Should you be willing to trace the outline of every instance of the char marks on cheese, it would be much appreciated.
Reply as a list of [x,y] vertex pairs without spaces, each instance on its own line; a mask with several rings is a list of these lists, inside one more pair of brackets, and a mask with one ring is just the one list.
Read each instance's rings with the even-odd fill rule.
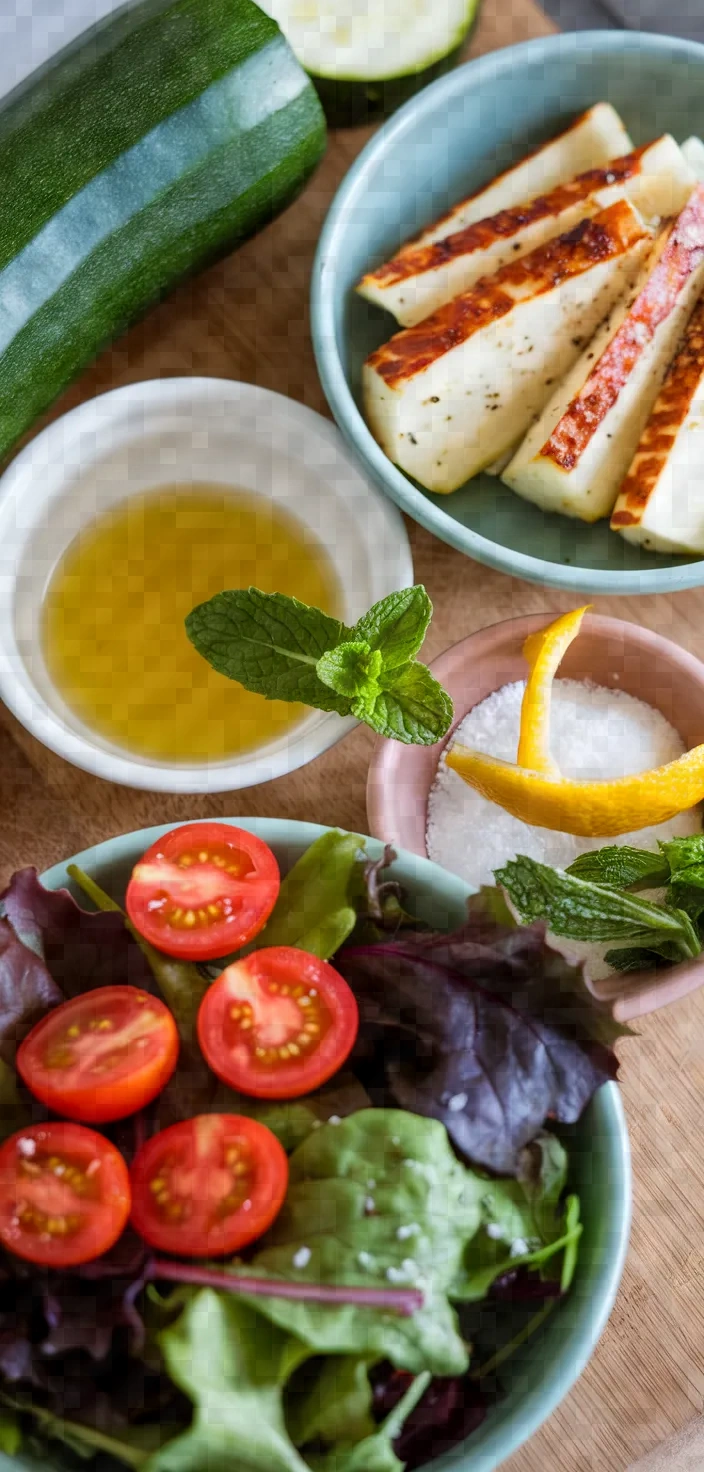
[[641,524],[643,510],[647,505],[663,471],[678,434],[685,420],[704,372],[704,298],[694,311],[681,348],[673,362],[642,436],[629,472],[621,487],[618,504],[612,516],[611,527],[616,530]]
[[616,401],[623,386],[646,345],[674,307],[679,293],[695,269],[704,259],[704,184],[696,188],[676,222],[652,272],[621,326],[591,371],[580,392],[572,401],[540,453],[567,472],[574,469],[590,440]]
[[[599,114],[610,112],[620,135],[621,147],[631,142],[620,121],[609,104],[597,103],[579,115],[565,128],[545,142],[537,145],[522,156],[518,164],[511,165],[494,176],[488,185],[484,184],[449,209],[429,226],[414,233],[407,241],[404,249],[413,250],[430,235],[437,237],[448,235],[453,232],[453,224],[470,207],[485,194],[506,182],[528,163],[549,150],[590,127]],[[605,158],[619,154],[618,146],[611,149],[606,148],[599,150]],[[597,161],[593,150],[591,162]]]
[[501,268],[494,276],[482,278],[473,288],[452,300],[418,324],[396,334],[369,357],[367,366],[381,377],[390,389],[426,370],[430,364],[468,339],[476,332],[507,315],[520,300],[538,297],[573,276],[577,276],[596,264],[621,255],[642,238],[645,232],[631,206],[626,201],[618,201],[595,217],[581,222],[572,230],[540,247],[524,257]]
[[503,210],[429,244],[406,248],[393,258],[365,276],[360,284],[387,287],[436,269],[460,256],[484,250],[500,239],[509,239],[526,226],[558,216],[571,206],[587,200],[599,190],[626,181],[639,173],[642,157],[653,145],[648,143],[603,167],[591,169],[522,205]]

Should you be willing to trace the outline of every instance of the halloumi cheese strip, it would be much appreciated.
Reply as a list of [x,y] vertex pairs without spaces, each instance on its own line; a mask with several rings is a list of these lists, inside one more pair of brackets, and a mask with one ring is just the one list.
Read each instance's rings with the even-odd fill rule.
[[634,300],[620,305],[551,399],[502,475],[505,482],[521,495],[546,509],[591,522],[611,513],[615,500],[671,361],[704,284],[704,185],[698,185],[677,220],[661,235]]
[[567,129],[529,154],[514,166],[494,177],[488,185],[462,200],[408,243],[410,247],[427,244],[464,228],[474,222],[492,215],[552,189],[588,169],[601,167],[611,160],[631,151],[634,145],[615,109],[609,103],[599,102],[578,117]]
[[417,325],[399,333],[372,354],[363,368],[364,405],[368,423],[387,456],[429,490],[450,493],[517,443],[551,392],[551,386],[569,368],[596,327],[633,280],[644,254],[652,246],[652,234],[629,202],[620,202],[481,282]]
[[628,540],[652,550],[665,553],[690,552],[704,554],[704,301],[700,301],[692,316],[682,345],[670,368],[640,441],[615,505],[611,526]]
[[391,312],[402,325],[412,325],[505,264],[524,255],[558,234],[565,233],[582,219],[598,213],[619,198],[630,198],[646,219],[679,214],[697,181],[673,137],[665,135],[599,168],[588,170],[545,194],[474,223],[433,243],[402,251],[398,256],[363,277],[357,288],[359,295]]

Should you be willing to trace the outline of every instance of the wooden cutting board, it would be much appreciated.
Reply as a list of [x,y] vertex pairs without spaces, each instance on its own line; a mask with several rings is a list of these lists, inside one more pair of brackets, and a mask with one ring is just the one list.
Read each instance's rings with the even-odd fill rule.
[[[506,1464],[506,1472],[620,1472],[704,1408],[704,1162],[700,1141],[704,1074],[704,992],[643,1023],[641,1038],[622,1045],[624,1095],[633,1143],[636,1199],[632,1246],[621,1294],[598,1351],[579,1384],[540,1433]],[[367,128],[333,134],[323,165],[299,201],[253,242],[174,294],[97,363],[57,406],[58,413],[107,388],[156,376],[203,374],[248,380],[292,396],[326,413],[310,345],[307,293],[312,257],[323,218],[339,181],[370,134]],[[213,798],[165,797],[119,788],[80,773],[44,751],[4,711],[0,725],[0,883],[17,867],[30,863],[42,868],[96,841],[152,823],[211,815],[278,815],[365,830],[365,778],[373,737],[359,730],[310,767],[265,786]],[[516,581],[475,564],[411,524],[410,531],[417,579],[426,585],[436,606],[427,657],[485,624],[514,615],[562,610],[575,600]],[[704,589],[666,598],[595,599],[596,610],[641,622],[704,655]],[[468,53],[473,55],[550,32],[554,27],[531,0],[487,0]]]

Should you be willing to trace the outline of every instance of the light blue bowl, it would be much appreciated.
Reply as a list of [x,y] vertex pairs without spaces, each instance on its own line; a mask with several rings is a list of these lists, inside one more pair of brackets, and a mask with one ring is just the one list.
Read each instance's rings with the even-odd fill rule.
[[[516,1356],[502,1378],[507,1388],[506,1397],[491,1410],[484,1424],[467,1441],[430,1464],[434,1472],[490,1472],[535,1431],[561,1401],[585,1367],[607,1322],[622,1274],[628,1243],[631,1207],[631,1168],[627,1128],[618,1088],[611,1083],[599,1091],[578,1125],[562,1132],[569,1143],[572,1165],[571,1185],[580,1193],[585,1227],[573,1289],[523,1356]],[[417,913],[439,929],[450,929],[463,921],[468,890],[462,881],[426,859],[402,852],[393,869],[407,889]],[[149,845],[173,824],[116,837],[76,856],[74,861],[121,901],[132,868]],[[272,847],[284,873],[324,830],[316,825],[275,819],[238,819],[228,820],[257,834]],[[0,1455],[1,1472],[51,1472],[51,1466],[24,1458],[13,1459]],[[86,903],[66,874],[66,861],[41,876],[47,888],[69,887],[80,902]],[[118,1472],[117,1464],[102,1459],[93,1465],[97,1472]],[[381,843],[368,839],[369,854],[380,856]]]
[[400,507],[431,532],[478,561],[526,580],[582,593],[637,593],[671,591],[704,584],[704,559],[655,556],[630,545],[603,522],[590,526],[542,511],[515,495],[496,478],[483,474],[450,496],[437,496],[418,487],[387,459],[368,430],[360,410],[360,370],[365,357],[397,329],[392,317],[358,298],[352,289],[363,273],[393,254],[402,241],[551,135],[596,101],[608,100],[617,108],[637,145],[669,130],[678,141],[704,130],[704,45],[638,32],[598,31],[553,36],[486,55],[439,80],[402,108],[372,139],[347,174],[333,202],[321,235],[312,280],[312,325],[317,364],[328,402],[341,429],[370,476]]

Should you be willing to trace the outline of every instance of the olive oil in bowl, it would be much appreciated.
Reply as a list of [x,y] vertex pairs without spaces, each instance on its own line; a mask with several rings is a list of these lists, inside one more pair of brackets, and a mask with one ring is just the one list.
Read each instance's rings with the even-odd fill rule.
[[98,515],[64,551],[50,579],[42,609],[42,648],[48,674],[69,708],[88,729],[137,756],[172,762],[217,761],[259,748],[299,724],[307,708],[264,698],[219,675],[198,655],[185,634],[184,619],[191,609],[223,589],[256,586],[264,591],[288,593],[335,615],[340,614],[340,594],[331,561],[313,533],[273,501],[214,484],[162,487],[130,497]]

